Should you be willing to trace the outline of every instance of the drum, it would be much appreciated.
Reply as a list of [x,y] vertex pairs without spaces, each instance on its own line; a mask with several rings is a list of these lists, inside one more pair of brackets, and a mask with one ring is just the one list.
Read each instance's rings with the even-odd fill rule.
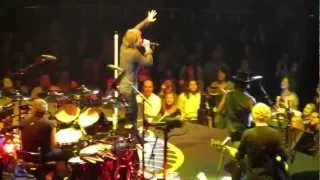
[[77,123],[78,123],[80,127],[84,129],[86,133],[95,137],[100,135],[101,134],[105,134],[110,131],[112,127],[112,123],[106,120],[100,110],[97,108],[89,107],[91,108],[88,108],[80,114],[78,120],[77,118]]
[[81,130],[78,130],[72,127],[70,128],[62,129],[57,132],[56,135],[56,142],[60,145],[62,146],[67,145],[72,145],[76,143],[81,139],[82,135],[82,134]]
[[96,123],[99,119],[100,115],[99,116],[99,111],[95,108],[88,108],[83,112],[81,113],[78,119],[78,125],[79,123],[80,127],[85,128],[90,126]]
[[77,119],[80,113],[80,108],[78,107],[74,104],[64,104],[59,108],[57,113],[55,114],[55,118],[59,121],[63,123],[68,124],[72,122]]
[[76,156],[71,158],[68,160],[69,165],[70,164],[75,165],[80,165],[85,164],[85,160],[84,162],[80,157],[81,156]]
[[100,143],[96,143],[98,144],[91,145],[84,148],[80,150],[80,156],[89,156],[93,155],[98,154],[109,151],[109,153],[112,148],[112,145],[108,144]]
[[104,98],[106,99],[102,99],[101,105],[100,107],[101,113],[102,111],[104,115],[108,120],[112,121],[113,116],[114,118],[115,108],[117,108],[117,115],[118,119],[124,119],[126,116],[128,106],[126,102],[123,102],[119,99],[121,98]]

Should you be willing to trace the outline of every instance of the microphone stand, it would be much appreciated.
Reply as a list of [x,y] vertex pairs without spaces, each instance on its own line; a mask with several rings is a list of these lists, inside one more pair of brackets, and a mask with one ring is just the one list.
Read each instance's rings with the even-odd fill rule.
[[[145,170],[145,145],[144,141],[145,137],[146,122],[145,118],[144,109],[145,102],[149,105],[151,106],[151,104],[147,98],[135,87],[132,81],[131,81],[126,77],[124,77],[124,81],[125,80],[129,82],[131,87],[137,95],[138,94],[142,99],[142,120],[143,122],[142,127],[143,125],[142,132],[142,171],[143,175],[142,179],[146,179],[144,178]],[[137,130],[137,126],[135,125],[136,130]],[[137,135],[139,138],[139,133]]]
[[155,156],[154,151],[156,147],[158,139],[158,136],[156,136],[156,138],[152,148],[151,155],[150,153],[149,161],[150,163],[150,160],[154,159],[153,160],[153,171],[154,169],[153,174],[154,178],[155,176]]
[[259,83],[259,87],[263,94],[265,99],[267,100],[268,105],[272,106],[273,104],[273,102],[268,94],[264,88],[260,80]]

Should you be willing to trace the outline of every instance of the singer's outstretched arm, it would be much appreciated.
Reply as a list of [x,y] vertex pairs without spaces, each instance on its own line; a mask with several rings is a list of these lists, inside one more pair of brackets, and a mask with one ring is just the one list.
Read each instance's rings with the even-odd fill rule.
[[148,11],[148,14],[146,18],[134,27],[134,29],[136,29],[141,30],[143,27],[152,22],[155,22],[156,20],[157,11],[155,10],[150,10],[152,11]]

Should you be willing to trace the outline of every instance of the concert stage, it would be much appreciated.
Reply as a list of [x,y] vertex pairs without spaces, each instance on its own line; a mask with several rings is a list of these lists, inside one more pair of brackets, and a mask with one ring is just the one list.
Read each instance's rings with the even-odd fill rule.
[[[210,139],[212,138],[223,141],[227,136],[227,132],[224,130],[208,127],[196,124],[186,123],[183,128],[179,128],[172,130],[169,135],[170,136],[169,141],[169,167],[177,166],[172,170],[176,169],[182,180],[193,180],[197,179],[197,173],[202,172],[211,180],[216,179],[217,175],[217,169],[221,152],[218,148],[210,145]],[[319,155],[315,157],[298,152],[297,151],[294,162],[290,166],[290,174],[297,179],[302,176],[304,177],[308,177],[317,175],[319,171]],[[230,174],[224,170],[222,165],[221,173],[218,179],[224,179],[221,177],[230,177]],[[159,163],[146,163],[147,165],[161,167],[161,162],[162,158],[157,157]],[[228,162],[229,156],[226,154],[224,162]],[[163,143],[162,139],[157,142]],[[161,148],[157,145],[156,149]],[[314,178],[306,178],[310,180]]]

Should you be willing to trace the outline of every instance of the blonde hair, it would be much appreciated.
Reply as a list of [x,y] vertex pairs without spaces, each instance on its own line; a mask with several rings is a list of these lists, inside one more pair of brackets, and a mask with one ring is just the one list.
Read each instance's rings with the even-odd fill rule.
[[270,119],[271,115],[271,108],[267,105],[263,103],[258,103],[254,105],[251,111],[251,114],[254,121],[261,122],[266,122]]
[[125,47],[131,47],[131,48],[135,47],[139,37],[142,34],[140,30],[136,29],[131,29],[127,30],[122,40],[122,45]]
[[48,106],[47,102],[43,99],[37,98],[38,99],[34,99],[32,102],[32,111],[34,114],[38,112],[39,113],[44,113],[48,111]]

